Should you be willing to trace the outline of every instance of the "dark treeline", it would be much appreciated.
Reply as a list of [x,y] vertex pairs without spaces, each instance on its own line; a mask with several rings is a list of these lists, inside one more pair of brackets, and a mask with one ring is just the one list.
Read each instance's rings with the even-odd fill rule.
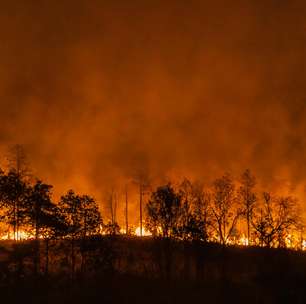
[[[303,249],[303,225],[297,198],[256,191],[256,181],[250,170],[246,170],[237,182],[228,174],[216,179],[210,187],[186,179],[177,185],[169,183],[158,187],[150,192],[148,201],[140,196],[144,211],[144,229],[151,234],[148,238],[137,238],[128,230],[123,236],[116,220],[117,198],[113,192],[110,199],[111,213],[111,221],[103,220],[96,200],[88,194],[79,194],[72,190],[64,194],[55,202],[52,196],[52,186],[32,177],[25,163],[22,150],[16,146],[9,170],[0,171],[0,207],[1,221],[5,234],[0,244],[0,286],[5,294],[11,296],[21,289],[33,288],[37,304],[49,297],[49,293],[59,293],[63,303],[67,303],[66,288],[73,288],[73,302],[77,303],[79,292],[75,289],[80,283],[84,289],[83,295],[90,297],[95,293],[96,299],[100,299],[101,295],[96,294],[99,282],[108,288],[103,296],[118,297],[117,302],[130,301],[118,295],[112,284],[124,284],[123,289],[127,297],[132,290],[138,291],[133,284],[138,284],[145,290],[152,284],[165,292],[164,283],[176,282],[184,290],[190,288],[194,291],[190,282],[195,281],[202,285],[206,298],[217,303],[217,293],[231,293],[242,286],[241,280],[245,280],[243,287],[247,290],[265,287],[257,283],[274,280],[272,293],[285,282],[294,288],[293,282],[303,285],[305,281],[306,259],[302,250],[289,250],[285,248]],[[170,286],[167,292],[173,292],[172,296],[176,298],[178,290]],[[154,295],[151,303],[167,301]],[[148,301],[144,294],[139,293],[138,302]],[[176,302],[186,302],[185,295],[180,295]],[[272,294],[264,290],[263,297]],[[247,247],[238,247],[233,245],[250,245]],[[41,290],[34,289],[41,283]],[[21,302],[17,292],[16,301]],[[300,295],[300,287],[296,288]],[[139,278],[144,280],[139,284]],[[202,297],[202,291],[197,295]]]
[[255,189],[256,181],[250,170],[245,170],[238,182],[234,181],[228,173],[216,179],[211,187],[204,188],[200,183],[193,183],[186,179],[178,186],[167,185],[159,187],[153,192],[146,206],[146,227],[153,235],[176,239],[207,242],[212,241],[225,245],[229,244],[252,245],[257,246],[303,248],[303,220],[301,216],[300,207],[297,199],[291,196],[276,195],[269,192],[256,193]]
[[[235,182],[228,173],[216,179],[210,187],[204,187],[199,183],[190,181],[186,179],[178,185],[166,184],[151,192],[149,200],[144,205],[145,212],[144,225],[153,237],[161,237],[182,240],[205,242],[217,242],[223,245],[231,245],[235,244],[274,247],[286,247],[302,249],[303,245],[303,223],[299,206],[297,199],[291,196],[281,196],[266,192],[259,194],[255,191],[256,181],[250,170],[246,170],[242,175],[239,183]],[[58,238],[71,240],[82,239],[95,235],[108,234],[114,235],[120,233],[120,227],[116,219],[117,198],[114,205],[111,200],[111,221],[104,223],[97,203],[94,198],[86,194],[79,195],[72,190],[61,196],[58,202],[54,202],[52,198],[52,186],[41,181],[30,178],[13,168],[5,172],[0,170],[0,205],[1,221],[8,239],[20,240],[24,235],[37,241],[42,239],[47,240]]]

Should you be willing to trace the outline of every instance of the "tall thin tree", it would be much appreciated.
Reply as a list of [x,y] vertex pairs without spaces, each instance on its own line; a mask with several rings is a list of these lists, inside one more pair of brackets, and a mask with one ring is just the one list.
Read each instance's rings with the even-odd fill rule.
[[[9,171],[14,172],[16,175],[18,179],[25,179],[25,178],[30,176],[30,172],[29,168],[27,155],[24,148],[21,144],[18,144],[14,145],[9,148],[7,160],[8,160],[8,165]],[[17,196],[16,199],[14,203],[14,240],[15,240],[19,239],[20,217],[20,206],[19,202],[20,200]]]
[[241,177],[241,185],[238,192],[239,192],[239,196],[243,207],[243,214],[246,220],[247,228],[247,242],[248,246],[252,242],[250,237],[251,231],[251,222],[255,205],[257,199],[254,190],[256,183],[255,177],[254,177],[249,169],[248,169],[243,172],[243,173]]
[[125,191],[125,217],[126,231],[127,236],[129,233],[129,229],[128,214],[128,191],[127,186],[126,184]]

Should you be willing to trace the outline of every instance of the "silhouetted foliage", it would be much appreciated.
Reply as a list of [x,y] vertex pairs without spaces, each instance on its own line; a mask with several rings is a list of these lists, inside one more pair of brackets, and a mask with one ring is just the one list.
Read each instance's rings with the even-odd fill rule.
[[120,227],[118,223],[116,222],[108,222],[107,224],[103,225],[103,229],[106,234],[111,235],[116,235],[120,234]]
[[170,183],[164,186],[158,187],[156,191],[152,193],[151,197],[146,207],[147,216],[146,223],[146,228],[154,235],[158,235],[160,234],[164,237],[170,237],[177,232],[179,221],[180,212],[181,204],[181,196],[177,193],[176,193]]
[[59,209],[61,214],[65,220],[67,227],[67,236],[71,238],[78,238],[76,237],[84,238],[84,237],[97,234],[100,230],[102,220],[96,201],[91,197],[87,195],[79,195],[75,194],[73,190],[69,190],[67,194],[61,197],[59,204]]
[[[56,237],[56,235],[60,235],[60,231],[66,227],[62,219],[59,215],[58,207],[52,202],[51,197],[51,192],[52,186],[45,184],[40,181],[36,181],[36,183],[32,186],[28,186],[27,190],[27,194],[24,203],[23,212],[29,235],[30,233],[34,234],[35,241],[36,245],[36,273],[39,269],[39,263],[40,257],[39,248],[40,250],[39,242],[40,238],[45,239],[46,243],[46,261],[48,260],[48,255],[49,239]],[[48,263],[46,262],[45,269],[46,272],[48,268]]]
[[57,214],[57,210],[56,205],[52,202],[51,197],[51,192],[52,186],[44,183],[38,180],[34,185],[27,188],[27,194],[24,201],[23,212],[26,224],[30,232],[34,233],[35,239],[38,240],[41,236],[48,237],[56,225]]
[[[98,234],[101,228],[102,223],[102,219],[97,205],[95,200],[91,197],[87,195],[79,195],[75,194],[72,190],[69,190],[67,194],[61,197],[59,204],[60,215],[64,218],[67,226],[66,237],[70,239],[71,243],[71,272],[73,276],[75,272],[76,255],[75,257],[75,241],[80,239],[84,242],[86,239],[86,237]],[[82,262],[84,258],[82,254]]]
[[[0,171],[0,197],[1,223],[10,233],[13,229],[16,240],[18,232],[26,237],[23,241],[13,242],[9,238],[2,241],[6,248],[0,248],[0,285],[25,286],[26,282],[39,282],[44,280],[73,286],[77,282],[81,284],[103,280],[107,281],[119,275],[133,275],[148,279],[163,280],[167,282],[184,280],[185,284],[191,280],[225,286],[228,282],[248,277],[264,279],[271,276],[272,270],[282,276],[290,271],[291,260],[288,253],[283,253],[282,249],[245,248],[246,255],[242,255],[243,249],[231,245],[246,245],[244,234],[246,227],[248,243],[255,246],[279,248],[288,247],[301,249],[304,244],[302,234],[299,242],[292,246],[292,241],[303,228],[296,198],[289,196],[280,196],[264,193],[262,199],[255,191],[255,178],[249,170],[245,171],[239,181],[235,181],[227,174],[215,180],[211,186],[186,179],[177,184],[167,184],[156,188],[145,206],[146,214],[145,227],[152,233],[153,237],[135,239],[133,232],[122,237],[117,217],[119,197],[114,191],[107,202],[110,209],[110,221],[104,224],[96,201],[90,195],[80,195],[71,190],[61,197],[58,203],[52,201],[52,186],[40,181],[22,177],[15,169],[7,172]],[[144,189],[140,186],[140,199],[143,204]],[[292,275],[304,277],[298,271],[294,270]],[[283,270],[278,270],[279,263],[286,266]],[[266,258],[272,266],[266,267]],[[137,227],[129,226],[132,231]],[[262,250],[255,253],[251,250]],[[139,226],[136,232],[139,236]],[[274,258],[272,250],[276,252]]]
[[13,227],[13,236],[15,240],[19,238],[19,227],[23,225],[24,218],[25,212],[24,214],[25,199],[28,188],[27,183],[23,180],[22,180],[21,176],[14,171],[10,171],[6,174],[1,174],[1,190],[0,188],[1,195],[1,199],[3,207],[3,216],[6,223]]

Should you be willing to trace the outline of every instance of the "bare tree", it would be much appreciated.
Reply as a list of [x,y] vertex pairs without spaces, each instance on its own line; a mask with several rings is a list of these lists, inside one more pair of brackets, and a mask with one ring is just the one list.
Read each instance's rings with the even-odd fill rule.
[[239,196],[241,203],[243,207],[243,215],[245,218],[247,226],[247,244],[251,243],[250,235],[251,231],[251,221],[253,214],[253,212],[255,205],[257,199],[254,190],[256,183],[255,177],[250,173],[252,172],[248,169],[243,172],[243,173],[241,177],[241,185],[239,189]]
[[290,196],[271,197],[273,196],[270,193],[264,192],[262,204],[260,208],[258,208],[256,216],[252,222],[256,235],[258,238],[261,246],[273,247],[274,246],[282,247],[286,247],[286,243],[285,239],[290,233],[290,231],[298,230],[300,219],[299,221],[298,208],[298,203],[296,199]]
[[214,229],[220,243],[224,245],[227,244],[230,237],[237,223],[238,218],[241,214],[241,210],[237,204],[237,200],[235,194],[235,187],[233,182],[230,176],[227,174],[222,177],[217,179],[216,179],[213,185],[212,202],[212,213],[213,215],[212,226]]
[[138,186],[139,188],[139,218],[140,236],[144,235],[143,234],[143,218],[144,200],[144,196],[147,192],[148,189],[150,189],[150,180],[147,172],[148,171],[143,169],[136,173],[134,181]]
[[19,177],[24,178],[29,177],[30,175],[29,163],[27,154],[24,147],[20,144],[16,144],[16,145],[11,146],[8,151],[7,162],[8,160],[8,167],[9,171],[12,171],[16,173]]
[[128,215],[128,189],[126,184],[125,189],[125,219],[126,233],[128,236],[129,232],[129,228]]
[[114,235],[119,233],[120,229],[120,228],[117,221],[117,211],[118,199],[117,194],[114,190],[112,187],[111,193],[108,196],[107,201],[108,199],[108,205],[110,213],[110,222],[103,226],[108,234],[110,234]]
[[201,240],[206,241],[208,240],[210,234],[211,218],[212,214],[211,213],[211,193],[207,191],[205,191],[203,187],[194,187],[194,193],[195,197],[194,206],[193,212],[201,235],[200,238]]
[[179,222],[178,235],[181,238],[186,239],[206,241],[208,238],[209,214],[210,198],[209,193],[205,192],[202,184],[198,182],[192,182],[185,178],[179,187],[179,192],[181,197],[182,203]]

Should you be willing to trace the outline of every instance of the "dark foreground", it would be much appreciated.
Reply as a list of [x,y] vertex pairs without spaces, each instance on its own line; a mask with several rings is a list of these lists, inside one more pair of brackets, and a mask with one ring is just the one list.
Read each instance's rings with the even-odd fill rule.
[[[216,245],[201,245],[178,243],[171,243],[159,240],[116,239],[95,240],[86,250],[81,246],[74,248],[76,263],[72,273],[68,244],[52,244],[49,255],[50,263],[47,274],[45,269],[46,263],[43,254],[43,244],[41,244],[41,255],[38,273],[34,266],[33,250],[28,252],[23,246],[33,248],[32,244],[24,244],[10,250],[11,258],[1,260],[0,303],[50,303],[54,304],[69,303],[141,303],[145,304],[170,303],[269,303],[306,303],[306,253],[296,251],[255,248],[226,248]],[[80,258],[81,250],[83,256],[82,265]]]
[[56,280],[52,280],[48,281],[40,280],[36,282],[29,280],[18,285],[1,289],[1,303],[53,303],[51,304],[72,303],[144,303],[150,304],[157,303],[272,303],[306,303],[305,290],[305,282],[294,281],[286,283],[280,280],[273,281],[269,280],[259,282],[234,284],[227,281],[201,282],[193,282],[153,280],[120,275],[93,281],[60,282]]

